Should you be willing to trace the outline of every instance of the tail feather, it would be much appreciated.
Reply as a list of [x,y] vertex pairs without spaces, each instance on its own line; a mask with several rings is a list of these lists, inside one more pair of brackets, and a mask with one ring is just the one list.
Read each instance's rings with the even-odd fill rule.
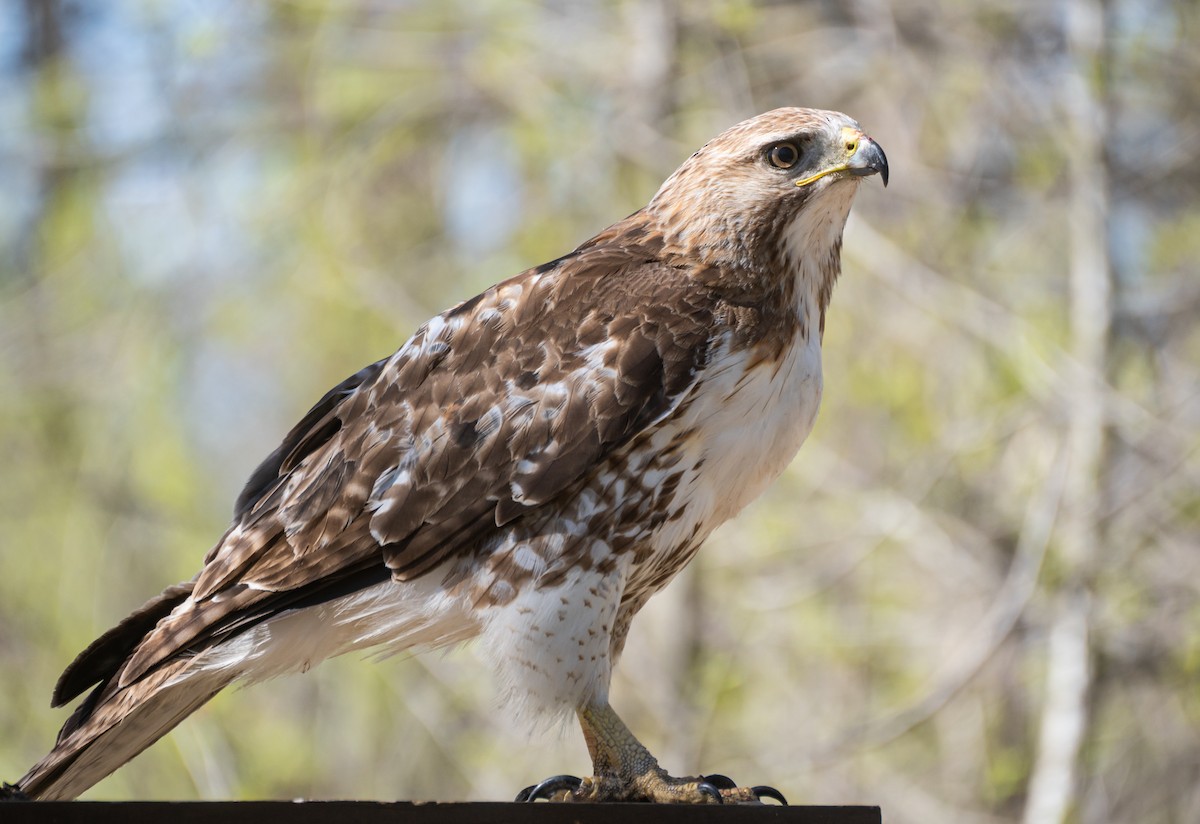
[[191,581],[169,589],[85,650],[64,675],[54,698],[58,704],[98,682],[62,727],[54,748],[18,782],[15,788],[0,785],[0,801],[19,793],[36,800],[64,800],[74,798],[139,754],[237,678],[252,683],[294,671],[304,671],[324,659],[355,650],[381,646],[384,653],[417,647],[435,648],[473,637],[482,629],[475,615],[463,608],[468,602],[443,590],[443,576],[431,575],[412,582],[394,582],[382,566],[325,582],[316,592],[280,593],[273,610],[233,611],[208,628],[203,643],[174,649],[173,653],[130,679],[139,651],[159,641],[159,632],[172,616],[191,609]]
[[192,669],[190,659],[182,659],[159,668],[137,683],[109,692],[102,684],[68,721],[54,748],[17,783],[16,789],[33,800],[66,800],[74,798],[143,751],[210,699],[234,678],[230,671],[216,672]]

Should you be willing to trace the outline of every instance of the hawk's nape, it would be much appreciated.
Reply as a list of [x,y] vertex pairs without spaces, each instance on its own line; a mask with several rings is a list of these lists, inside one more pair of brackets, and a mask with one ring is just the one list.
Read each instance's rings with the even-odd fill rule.
[[433,648],[480,636],[509,697],[536,711],[577,713],[595,772],[585,780],[559,776],[522,792],[522,799],[754,802],[780,794],[763,787],[740,788],[721,776],[674,778],[663,770],[607,704],[610,676],[634,614],[688,562],[710,532],[755,497],[788,463],[812,428],[821,394],[820,333],[839,265],[842,229],[862,177],[889,171],[882,150],[845,114],[805,109],[779,109],[738,124],[705,145],[668,178],[647,206],[551,263],[526,271],[428,321],[395,354],[356,373],[323,397],[253,474],[237,503],[233,525],[207,555],[196,578],[165,590],[87,648],[65,671],[54,692],[55,707],[87,693],[63,727],[54,748],[10,790],[37,799],[73,798],[146,748],[228,684],[297,671],[349,650]]

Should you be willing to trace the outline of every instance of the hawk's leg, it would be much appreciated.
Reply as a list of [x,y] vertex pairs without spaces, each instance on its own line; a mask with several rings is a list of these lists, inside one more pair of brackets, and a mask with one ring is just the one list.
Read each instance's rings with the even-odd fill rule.
[[607,702],[586,706],[578,711],[579,721],[593,762],[594,776],[580,779],[569,776],[556,776],[524,790],[517,797],[517,801],[533,801],[543,798],[558,801],[599,802],[618,801],[673,803],[761,803],[761,798],[773,798],[786,804],[782,795],[771,787],[739,787],[725,776],[672,777],[658,765],[657,761],[636,738]]

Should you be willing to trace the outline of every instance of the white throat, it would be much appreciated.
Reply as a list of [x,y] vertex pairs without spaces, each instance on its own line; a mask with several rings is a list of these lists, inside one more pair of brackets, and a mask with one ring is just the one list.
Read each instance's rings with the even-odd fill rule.
[[840,272],[840,255],[842,235],[858,185],[857,179],[843,179],[829,182],[827,191],[820,193],[818,201],[804,208],[786,228],[783,235],[783,250],[786,263],[796,279],[795,299],[798,317],[809,330],[817,328],[822,310],[829,299],[834,281]]

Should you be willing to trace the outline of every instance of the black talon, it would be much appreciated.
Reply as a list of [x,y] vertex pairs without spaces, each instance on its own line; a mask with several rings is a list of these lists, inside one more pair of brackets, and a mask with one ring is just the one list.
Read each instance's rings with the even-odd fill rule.
[[[724,800],[717,786],[705,779],[698,782],[697,789],[700,794],[708,796],[712,798],[719,804],[723,804]],[[718,779],[729,780],[723,776],[717,776]]]
[[546,779],[536,785],[532,785],[523,789],[516,797],[515,802],[521,803],[532,802],[542,799],[549,799],[556,793],[562,790],[573,792],[579,789],[582,783],[582,779],[569,775],[558,775]]
[[766,786],[755,786],[751,788],[753,793],[761,799],[763,797],[775,799],[782,805],[787,806],[788,803],[784,796],[779,791],[772,787]]
[[737,788],[737,783],[727,776],[721,774],[701,775],[701,780],[719,789],[727,790]]

